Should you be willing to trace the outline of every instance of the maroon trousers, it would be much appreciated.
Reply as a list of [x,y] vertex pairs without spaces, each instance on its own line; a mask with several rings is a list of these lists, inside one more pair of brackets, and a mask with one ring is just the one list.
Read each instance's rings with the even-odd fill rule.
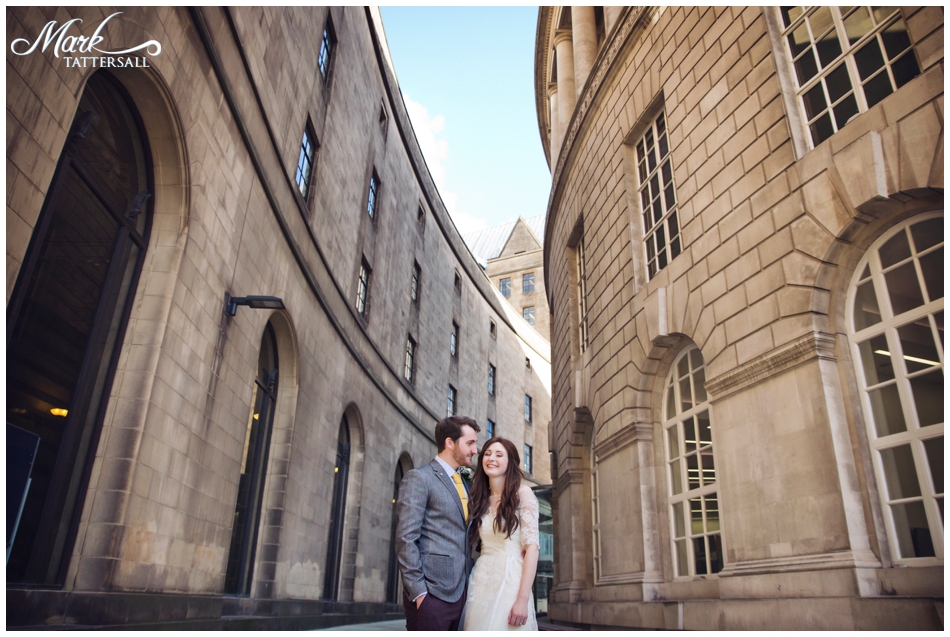
[[423,600],[421,605],[417,610],[416,605],[404,592],[403,603],[406,615],[407,631],[456,631],[460,629],[460,621],[467,594],[467,587],[458,601],[452,603],[441,600],[429,592]]

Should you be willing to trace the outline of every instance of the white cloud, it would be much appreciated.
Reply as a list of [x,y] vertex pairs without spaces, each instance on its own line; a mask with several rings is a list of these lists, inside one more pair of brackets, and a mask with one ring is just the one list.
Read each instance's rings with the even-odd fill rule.
[[458,208],[458,195],[446,189],[446,171],[449,155],[449,143],[443,136],[446,126],[445,118],[441,115],[431,116],[425,106],[414,101],[408,95],[402,94],[415,133],[430,173],[441,195],[442,199],[460,234],[464,235],[488,227],[486,222]]

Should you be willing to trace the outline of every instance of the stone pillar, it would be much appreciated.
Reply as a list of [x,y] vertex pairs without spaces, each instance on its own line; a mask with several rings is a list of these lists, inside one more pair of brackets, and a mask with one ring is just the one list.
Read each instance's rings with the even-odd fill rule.
[[592,68],[598,52],[596,26],[593,6],[572,6],[571,10],[573,37],[574,75],[577,99],[579,98]]
[[576,102],[573,48],[570,30],[560,30],[555,33],[554,42],[557,59],[557,71],[558,95],[557,102],[559,141],[559,148],[561,147],[572,117]]
[[561,130],[558,118],[558,85],[555,81],[548,84],[548,91],[550,110],[550,136],[549,140],[550,152],[550,166],[552,175],[555,170],[562,140],[561,134]]
[[619,17],[624,8],[623,6],[604,6],[605,33],[608,37],[619,20]]

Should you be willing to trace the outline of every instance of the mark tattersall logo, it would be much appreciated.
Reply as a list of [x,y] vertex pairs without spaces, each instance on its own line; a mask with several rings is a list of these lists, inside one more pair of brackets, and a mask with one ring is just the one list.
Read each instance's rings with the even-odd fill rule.
[[148,57],[128,55],[142,50],[147,56],[158,56],[161,52],[161,44],[156,40],[150,40],[131,48],[117,51],[108,51],[97,48],[105,40],[100,34],[108,22],[123,12],[116,12],[104,19],[91,37],[67,34],[73,25],[83,21],[79,18],[69,20],[57,28],[57,21],[51,21],[46,24],[32,44],[27,38],[18,38],[11,43],[11,50],[15,55],[22,56],[28,55],[39,49],[44,53],[52,44],[54,57],[65,59],[67,67],[119,68],[124,67],[149,68]]

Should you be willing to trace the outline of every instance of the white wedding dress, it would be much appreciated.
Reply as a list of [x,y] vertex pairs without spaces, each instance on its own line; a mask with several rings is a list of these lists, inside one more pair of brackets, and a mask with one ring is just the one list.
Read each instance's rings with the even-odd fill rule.
[[461,625],[465,631],[502,630],[538,630],[533,596],[529,597],[527,623],[517,628],[508,624],[508,618],[520,587],[523,565],[522,550],[529,545],[539,546],[539,507],[537,499],[529,487],[523,485],[519,491],[520,503],[518,510],[519,526],[511,536],[506,538],[506,533],[495,531],[493,527],[495,512],[489,510],[480,520],[481,553],[470,576],[467,597]]

